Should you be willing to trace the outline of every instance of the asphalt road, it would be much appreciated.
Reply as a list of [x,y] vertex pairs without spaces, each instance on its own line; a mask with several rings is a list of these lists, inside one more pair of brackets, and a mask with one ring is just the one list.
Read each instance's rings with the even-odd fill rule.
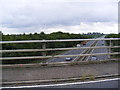
[[[80,49],[76,50],[71,50],[64,52],[66,53],[64,53],[60,55],[73,55],[71,54],[75,55],[73,54],[79,54],[83,52],[85,50],[83,49]],[[58,58],[48,59],[47,61],[48,63],[53,62],[61,62],[65,61],[65,58],[67,57],[62,57],[64,58]],[[80,47],[87,47],[91,45],[94,41],[89,41],[86,43],[87,44]],[[72,57],[72,61],[73,60],[77,57]]]
[[[92,49],[94,50],[90,53],[108,53],[108,49],[106,48],[100,48],[98,49]],[[102,60],[110,58],[109,57],[109,55],[98,55],[96,56],[97,60]],[[97,46],[105,46],[105,41],[102,40],[98,41],[99,42],[95,45]],[[91,56],[92,57],[91,55],[88,60],[91,60]],[[104,38],[103,36],[102,38]],[[102,45],[102,44],[103,44],[104,45]]]
[[[79,49],[77,50],[71,50],[67,51],[61,55],[69,55],[76,54],[80,54],[86,49]],[[97,49],[93,49],[91,53],[106,53],[109,51],[105,48],[101,48]],[[61,62],[65,61],[65,58],[67,57],[62,57],[64,58],[58,58],[48,59],[47,61],[48,63],[53,62]],[[95,57],[97,57],[97,60],[103,60],[109,58],[109,55],[101,55],[103,56],[99,55]],[[102,41],[98,41],[96,45],[97,46],[104,46],[105,45],[105,42],[101,40]],[[95,41],[88,41],[86,45],[80,46],[83,47],[88,47]],[[90,56],[89,55],[88,60],[91,60],[92,56]],[[72,57],[72,60],[70,61],[72,61],[77,57]],[[101,37],[99,38],[104,38],[105,36],[105,35]],[[102,45],[103,43],[104,45]]]
[[66,85],[68,84],[64,85],[60,85],[56,86],[58,85],[54,86],[50,86],[50,87],[48,85],[48,88],[114,88],[118,88],[118,81],[120,81],[120,80],[105,80],[107,81],[102,81],[98,82],[100,81],[96,82],[92,82],[88,83],[90,82],[86,83],[79,83],[81,82],[71,84],[70,86],[70,84]]
[[16,87],[10,88],[10,87],[2,89],[5,90],[20,90],[24,89],[25,90],[30,90],[28,89],[33,90],[40,90],[42,88],[119,88],[119,83],[118,83],[120,80],[120,79],[116,78],[112,79],[110,79],[95,81],[81,82],[68,83],[56,84],[43,85],[29,86]]

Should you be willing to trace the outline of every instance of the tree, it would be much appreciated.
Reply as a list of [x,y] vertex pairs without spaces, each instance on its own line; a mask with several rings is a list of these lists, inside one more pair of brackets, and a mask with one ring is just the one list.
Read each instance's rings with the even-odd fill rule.
[[39,34],[45,34],[43,31]]

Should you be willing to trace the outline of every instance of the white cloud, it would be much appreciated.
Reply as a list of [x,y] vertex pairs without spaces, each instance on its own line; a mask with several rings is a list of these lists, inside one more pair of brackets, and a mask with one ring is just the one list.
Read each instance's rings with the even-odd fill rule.
[[[94,25],[89,23],[97,23],[97,27],[98,25],[97,21],[98,22],[105,23],[117,23],[118,15],[118,9],[117,4],[118,0],[75,0],[1,0],[0,7],[1,7],[0,11],[2,14],[2,32],[9,33],[7,34],[14,33],[35,32],[39,32],[41,29],[48,33],[48,32],[52,32],[54,30],[50,27],[59,27],[60,24],[61,26],[61,28],[53,29],[57,30],[66,31],[66,28],[72,28],[78,31],[79,33],[78,29],[84,30],[88,29],[84,27],[86,27],[91,28],[96,27],[97,30],[101,30],[97,32],[101,32],[103,28],[99,29]],[[80,22],[84,22],[84,25],[81,24],[82,27],[78,27]],[[106,27],[108,30],[108,25],[107,25],[103,25],[104,29]],[[47,29],[45,28],[49,28],[49,30]],[[88,32],[92,32],[92,29],[91,31]],[[71,31],[72,32],[75,30]]]
[[41,33],[39,32],[44,31],[46,33],[50,33],[59,31],[73,33],[82,33],[95,32],[99,32],[107,34],[110,33],[118,33],[118,24],[116,23],[110,23],[104,22],[100,23],[102,22],[91,23],[93,22],[89,23],[85,23],[83,22],[78,25],[68,26],[59,25],[61,26],[46,27],[32,27],[19,29],[17,28],[1,28],[3,29],[3,33],[7,34],[8,33],[15,34],[19,34],[23,32],[28,33],[33,33],[37,32]]
[[47,32],[52,31],[60,31],[74,33],[85,33],[92,32],[96,32],[107,33],[105,34],[110,33],[118,33],[118,24],[116,23],[111,23],[101,22],[103,23],[99,22],[95,22],[97,23],[80,23],[80,25],[68,26],[64,26],[60,27],[62,26],[55,28],[50,28],[46,29]]

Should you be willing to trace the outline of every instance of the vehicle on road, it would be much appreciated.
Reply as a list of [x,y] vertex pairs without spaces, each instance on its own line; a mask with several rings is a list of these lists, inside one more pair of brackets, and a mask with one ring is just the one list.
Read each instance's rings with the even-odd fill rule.
[[102,42],[102,45],[104,45],[104,42]]
[[77,44],[77,48],[80,48],[82,46],[79,44]]
[[65,58],[66,61],[71,61],[73,59],[70,57]]
[[81,41],[81,45],[86,45],[87,41],[83,41],[82,43]]
[[91,59],[92,60],[97,60],[97,57],[96,56],[92,56]]

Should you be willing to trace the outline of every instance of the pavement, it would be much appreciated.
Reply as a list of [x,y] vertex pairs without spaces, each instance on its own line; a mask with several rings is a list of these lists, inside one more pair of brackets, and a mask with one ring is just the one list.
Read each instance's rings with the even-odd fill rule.
[[2,75],[3,77],[2,78],[3,82],[20,81],[39,80],[59,79],[70,78],[76,77],[80,77],[84,75],[92,75],[94,76],[101,75],[118,74],[118,63],[120,62],[108,62],[106,63],[98,64],[94,64],[78,65],[72,65],[72,66],[70,65],[66,66],[46,67],[37,67],[27,68],[27,67],[25,68],[21,67],[17,68],[13,68],[3,69],[2,71]]

